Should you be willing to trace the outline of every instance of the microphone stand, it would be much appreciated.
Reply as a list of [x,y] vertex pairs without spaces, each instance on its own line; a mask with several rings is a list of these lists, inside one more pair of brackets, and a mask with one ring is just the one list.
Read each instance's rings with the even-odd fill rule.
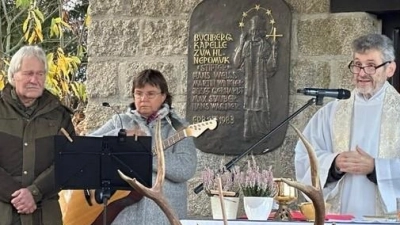
[[123,125],[121,117],[117,111],[113,108],[111,106],[108,102],[104,102],[103,101],[102,106],[107,107],[109,107],[118,117],[120,121],[121,127],[120,131],[118,133],[118,138],[119,142],[125,142],[127,135],[126,129],[123,128]]
[[[226,164],[225,163],[225,168],[229,170],[240,160],[245,156],[257,146],[274,133],[280,128],[296,116],[305,109],[315,103],[317,104],[315,105],[322,105],[324,101],[322,101],[324,96],[319,95],[314,98],[310,99],[307,103],[283,121],[270,131],[267,134],[241,154],[234,158]],[[199,184],[194,190],[196,194],[200,193],[203,189],[203,183]],[[271,150],[267,149],[262,152],[264,153],[271,152],[269,151]]]

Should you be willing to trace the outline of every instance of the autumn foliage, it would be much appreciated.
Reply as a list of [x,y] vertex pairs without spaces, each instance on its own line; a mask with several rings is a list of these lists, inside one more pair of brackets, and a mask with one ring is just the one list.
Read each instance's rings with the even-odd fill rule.
[[24,45],[39,45],[46,51],[49,71],[47,75],[46,88],[61,99],[60,100],[74,111],[74,120],[78,133],[82,132],[82,124],[80,124],[84,117],[83,111],[86,106],[87,98],[85,85],[86,75],[86,45],[87,27],[90,23],[90,19],[87,15],[88,2],[84,0],[59,0],[55,1],[35,0],[0,0],[0,23],[1,27],[0,34],[0,91],[7,81],[7,75],[8,63],[12,55],[16,51]]

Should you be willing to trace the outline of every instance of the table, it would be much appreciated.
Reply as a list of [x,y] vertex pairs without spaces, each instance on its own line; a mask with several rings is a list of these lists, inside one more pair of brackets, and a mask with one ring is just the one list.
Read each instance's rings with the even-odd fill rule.
[[[304,222],[300,221],[290,222],[266,221],[259,221],[239,220],[228,220],[228,225],[312,225],[315,223],[311,222]],[[204,220],[188,219],[184,219],[186,220],[181,220],[182,225],[224,225],[223,221],[221,220]],[[378,225],[387,224],[400,224],[400,223],[396,222],[373,222],[367,221],[345,222],[339,221],[337,222],[325,222],[326,225],[367,225],[380,224]]]

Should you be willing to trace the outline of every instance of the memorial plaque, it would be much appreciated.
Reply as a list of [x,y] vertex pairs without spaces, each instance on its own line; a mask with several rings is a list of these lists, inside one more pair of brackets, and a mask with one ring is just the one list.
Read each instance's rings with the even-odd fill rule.
[[[256,143],[275,127],[288,117],[289,95],[290,51],[291,12],[287,4],[280,0],[243,0],[239,1],[225,0],[205,0],[196,6],[191,16],[189,32],[187,118],[192,123],[196,123],[214,118],[218,120],[218,128],[212,131],[208,131],[201,136],[195,139],[197,147],[204,152],[234,155],[240,154]],[[266,149],[273,149],[279,147],[283,142],[287,128],[287,123],[253,150],[255,155]]]

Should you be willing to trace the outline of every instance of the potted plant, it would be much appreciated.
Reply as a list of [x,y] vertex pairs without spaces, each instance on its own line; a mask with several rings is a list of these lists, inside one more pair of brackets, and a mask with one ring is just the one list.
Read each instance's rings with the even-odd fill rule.
[[210,196],[213,219],[223,219],[221,203],[219,193],[220,193],[218,184],[219,182],[219,177],[221,181],[222,192],[227,219],[236,219],[239,203],[239,197],[240,189],[237,177],[239,175],[240,171],[239,167],[235,167],[229,171],[225,167],[221,167],[218,172],[206,167],[204,171],[200,174],[202,178],[204,187],[204,191]]
[[267,220],[272,209],[274,199],[277,189],[273,176],[272,167],[269,167],[269,169],[261,169],[257,164],[253,155],[249,161],[248,159],[247,169],[239,174],[238,180],[240,188],[243,194],[244,206],[247,217],[251,220]]

